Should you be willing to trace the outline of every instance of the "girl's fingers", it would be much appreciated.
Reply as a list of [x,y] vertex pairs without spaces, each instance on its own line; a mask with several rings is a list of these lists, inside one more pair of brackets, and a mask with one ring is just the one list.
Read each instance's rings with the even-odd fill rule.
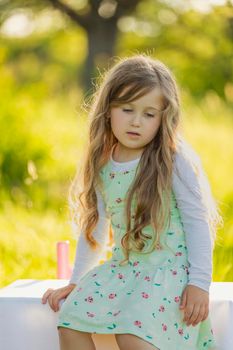
[[51,288],[47,290],[44,294],[42,298],[42,303],[46,303],[48,299],[48,302],[52,310],[56,312],[57,311],[59,310],[59,301],[64,298],[72,291],[74,287],[73,285],[73,288],[67,288],[67,287],[56,289],[58,290],[51,289]]
[[188,326],[199,316],[200,306],[201,305],[196,305],[198,304],[194,305],[193,311],[191,316],[188,320],[187,324]]
[[202,319],[203,322],[208,316],[209,312],[209,308],[207,307],[206,307],[204,315]]
[[50,294],[48,298],[48,302],[49,304],[51,309],[53,310],[54,309],[53,304],[52,294],[51,296]]
[[61,299],[61,297],[56,296],[56,294],[52,296],[51,297],[51,302],[52,308],[54,311],[58,311],[59,307],[58,306],[59,299]]
[[54,296],[53,304],[54,306],[54,311],[58,311],[59,309],[59,301],[62,299],[66,298],[69,293],[70,295],[71,290],[67,291],[67,289],[63,289],[59,290],[59,293],[55,293]]
[[184,318],[183,320],[184,322],[189,321],[189,320],[192,316],[194,308],[194,305],[189,305],[189,303],[185,310],[184,314]]
[[49,295],[48,299],[50,306],[55,312],[59,310],[59,300],[63,298],[67,295],[67,290],[59,289],[57,290],[56,290],[52,293]]
[[54,309],[54,312],[56,308],[55,305],[55,294],[53,293],[51,293],[48,298],[48,300],[49,304],[53,311]]
[[193,322],[192,325],[194,326],[196,325],[202,320],[205,313],[205,305],[202,305],[199,310],[199,313],[197,317]]
[[49,296],[53,290],[54,289],[49,288],[44,294],[42,298],[42,303],[46,303]]

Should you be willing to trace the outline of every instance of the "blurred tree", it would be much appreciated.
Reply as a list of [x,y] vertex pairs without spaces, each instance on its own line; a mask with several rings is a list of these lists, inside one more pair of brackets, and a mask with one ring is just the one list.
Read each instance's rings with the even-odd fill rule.
[[85,63],[84,70],[81,77],[83,85],[88,94],[91,94],[92,90],[91,76],[92,77],[96,66],[103,67],[113,55],[116,41],[117,31],[117,21],[124,15],[128,15],[134,11],[140,0],[102,0],[72,1],[48,0],[43,0],[39,2],[34,0],[30,0],[26,1],[22,0],[16,0],[13,2],[10,0],[1,1],[0,10],[5,15],[1,18],[8,16],[13,10],[17,9],[30,8],[36,11],[38,8],[42,9],[49,6],[52,6],[60,11],[67,16],[77,25],[82,27],[86,31],[88,39],[88,54]]
[[[47,65],[53,63],[60,65],[60,69],[66,71],[60,82],[70,84],[70,79],[74,79],[78,75],[76,80],[83,89],[85,96],[91,94],[93,85],[91,80],[100,75],[97,69],[104,70],[111,62],[112,56],[119,55],[127,50],[144,52],[153,50],[157,57],[174,69],[180,83],[185,84],[192,94],[201,98],[210,90],[214,91],[221,97],[233,102],[232,85],[233,72],[232,55],[233,37],[232,33],[233,13],[233,4],[227,0],[225,5],[213,7],[208,12],[200,12],[186,7],[191,3],[184,0],[179,0],[179,5],[171,0],[132,0],[43,0],[39,2],[35,0],[1,0],[0,5],[0,24],[13,15],[21,11],[33,13],[32,20],[36,21],[44,11],[51,19],[51,28],[59,17],[63,23],[63,27],[58,25],[56,30],[52,34],[48,32],[40,42],[31,35],[31,47],[25,42],[10,44],[11,57],[22,54],[36,56]],[[76,47],[76,52],[65,51],[68,45],[67,39],[73,35],[72,45]],[[51,53],[54,48],[54,38],[60,54],[54,59]],[[63,33],[64,42],[59,40]],[[74,60],[71,66],[70,59]]]

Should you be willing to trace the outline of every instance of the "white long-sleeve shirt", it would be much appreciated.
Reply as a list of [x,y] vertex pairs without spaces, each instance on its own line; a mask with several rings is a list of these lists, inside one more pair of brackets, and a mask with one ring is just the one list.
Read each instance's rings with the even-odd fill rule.
[[[203,192],[201,192],[199,179],[197,176],[196,171],[202,172],[201,162],[199,157],[190,147],[188,152],[191,152],[191,157],[194,157],[199,163],[199,170],[191,165],[186,152],[180,151],[175,154],[174,163],[174,169],[172,179],[172,185],[181,217],[186,237],[186,241],[189,266],[188,284],[194,285],[208,292],[212,278],[212,255],[213,251],[209,224],[207,218],[207,210],[204,204]],[[80,278],[93,267],[98,264],[99,259],[108,242],[108,231],[110,222],[105,209],[105,204],[99,191],[97,191],[97,206],[99,214],[99,220],[93,234],[94,238],[101,244],[101,247],[95,251],[90,248],[84,236],[81,233],[77,244],[75,261],[72,275],[69,282],[77,284]],[[141,157],[127,162],[117,162],[112,158],[113,148],[110,159],[112,166],[112,171],[117,170],[128,170],[135,166],[139,161]]]

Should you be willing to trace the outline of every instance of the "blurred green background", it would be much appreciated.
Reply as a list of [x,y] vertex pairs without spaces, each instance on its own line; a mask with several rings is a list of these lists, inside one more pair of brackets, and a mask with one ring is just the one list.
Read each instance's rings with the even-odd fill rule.
[[144,52],[163,61],[174,73],[180,88],[182,103],[182,124],[184,135],[200,155],[215,197],[220,206],[225,226],[219,229],[214,254],[213,281],[233,281],[232,259],[233,255],[233,184],[232,180],[233,164],[233,142],[232,138],[233,124],[233,2],[221,0],[195,1],[112,1],[63,0],[58,1],[26,1],[3,1],[0,5],[1,14],[0,27],[0,93],[1,97],[0,112],[1,137],[0,148],[0,288],[18,279],[45,279],[56,278],[56,241],[71,240],[70,263],[74,260],[76,243],[70,226],[67,197],[69,185],[76,171],[77,163],[84,146],[87,128],[87,114],[85,108],[93,86],[101,72],[108,68],[115,58]]

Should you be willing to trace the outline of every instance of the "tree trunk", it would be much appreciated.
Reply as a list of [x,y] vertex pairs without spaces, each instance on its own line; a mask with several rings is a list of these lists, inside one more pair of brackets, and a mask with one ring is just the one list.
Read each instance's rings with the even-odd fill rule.
[[99,73],[98,69],[103,73],[103,69],[109,67],[109,60],[114,54],[115,45],[116,41],[117,33],[117,27],[115,21],[111,20],[106,22],[102,21],[101,25],[93,25],[89,27],[87,32],[88,42],[88,47],[87,58],[84,66],[84,70],[81,78],[84,89],[86,94],[88,95],[92,93],[95,87],[94,86],[96,82],[95,80],[99,77]]

